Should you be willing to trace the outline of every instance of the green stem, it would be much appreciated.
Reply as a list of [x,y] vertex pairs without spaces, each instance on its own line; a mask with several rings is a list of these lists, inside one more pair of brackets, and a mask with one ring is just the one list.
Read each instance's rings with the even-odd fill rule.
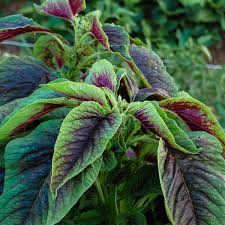
[[136,65],[135,63],[132,63],[132,69],[139,78],[143,84],[146,88],[151,88],[151,86],[142,73]]
[[82,66],[86,64],[87,62],[96,57],[102,54],[109,54],[109,52],[98,52],[89,56],[81,63],[81,67],[80,68],[82,68]]
[[77,42],[76,47],[78,47],[86,37],[90,35],[90,32],[86,32],[88,33],[83,34],[79,41]]
[[98,177],[95,182],[95,186],[98,193],[100,199],[103,204],[105,204],[105,200],[104,195],[102,190],[101,185],[98,179]]
[[130,141],[129,139],[127,143],[130,147],[131,146],[136,143],[141,142],[154,142],[158,143],[158,141],[152,138],[147,135],[141,135],[143,136],[133,137]]
[[65,51],[66,49],[64,43],[54,34],[53,33],[49,33],[61,46]]

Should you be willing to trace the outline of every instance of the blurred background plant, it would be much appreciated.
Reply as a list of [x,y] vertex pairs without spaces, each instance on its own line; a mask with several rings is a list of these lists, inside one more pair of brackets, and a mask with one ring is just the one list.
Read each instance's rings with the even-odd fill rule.
[[[225,76],[225,71],[224,67],[225,61],[225,41],[224,37],[225,23],[225,0],[119,0],[115,1],[107,0],[87,0],[87,6],[86,13],[97,9],[102,12],[101,22],[115,23],[124,26],[131,36],[139,38],[160,55],[167,67],[169,72],[175,79],[181,90],[185,90],[211,107],[224,127],[225,127],[225,104],[224,100]],[[33,3],[40,3],[42,0],[20,0],[16,1],[8,0],[1,0],[2,5],[0,12],[1,16],[17,13],[22,13],[26,16],[31,17],[40,24],[50,28],[62,34],[70,40],[72,30],[68,29],[68,24],[61,20],[54,17],[47,17],[37,14],[34,9]],[[5,52],[21,54],[32,54],[32,48],[21,48],[17,46],[0,45],[0,52]],[[20,42],[32,42],[34,37],[29,35],[25,38],[18,37]]]

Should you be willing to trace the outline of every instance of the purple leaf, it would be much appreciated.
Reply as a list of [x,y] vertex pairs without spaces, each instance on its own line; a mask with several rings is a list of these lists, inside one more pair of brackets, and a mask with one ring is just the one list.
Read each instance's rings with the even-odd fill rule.
[[174,112],[184,120],[190,128],[191,130],[196,131],[205,131],[213,135],[219,139],[224,145],[225,143],[225,134],[222,128],[219,124],[218,122],[209,108],[205,105],[199,101],[193,98],[189,97],[182,98],[178,97],[180,98],[171,98],[160,102],[160,106]]
[[40,6],[35,5],[36,9],[40,12],[49,15],[59,17],[66,20],[71,21],[73,21],[73,18],[80,12],[86,8],[86,5],[85,0],[47,0]]
[[0,19],[0,42],[2,42],[6,40],[17,36],[22,34],[36,32],[44,32],[51,33],[51,31],[49,29],[42,27],[37,24],[31,19],[24,17],[23,16],[18,14],[19,15],[14,15],[1,18]]

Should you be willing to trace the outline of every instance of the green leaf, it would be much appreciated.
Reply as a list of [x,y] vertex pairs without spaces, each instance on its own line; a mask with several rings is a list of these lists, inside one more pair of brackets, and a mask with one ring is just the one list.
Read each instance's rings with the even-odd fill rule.
[[221,155],[222,151],[222,147],[216,138],[204,132],[194,132],[191,137],[198,147],[202,149],[200,153],[195,155],[185,154],[171,148],[161,140],[158,151],[158,163],[160,180],[165,200],[165,203],[168,216],[172,224],[177,225],[187,225],[191,224],[195,225],[206,224],[219,225],[224,224],[225,218],[225,168],[225,161]]
[[45,63],[46,65],[50,67],[54,67],[55,65],[56,64],[58,68],[62,68],[65,63],[65,53],[64,51],[55,38],[49,35],[44,35],[46,36],[41,36],[35,43],[33,49],[34,56]]
[[129,63],[130,67],[134,70],[134,73],[136,67],[144,76],[147,80],[151,86],[153,88],[160,92],[165,93],[165,95],[174,96],[178,91],[178,90],[174,81],[172,77],[167,73],[166,68],[158,55],[152,51],[142,46],[131,45],[129,51],[130,55],[133,60],[133,62]]
[[59,17],[66,20],[73,22],[74,17],[77,16],[78,13],[82,11],[86,8],[86,4],[85,0],[45,0],[43,4],[41,6],[35,5],[36,8],[38,12],[48,15],[53,16]]
[[40,100],[21,108],[8,118],[8,119],[0,128],[0,142],[3,142],[8,140],[13,136],[17,134],[23,130],[28,125],[42,116],[52,111],[61,107],[68,106],[76,106],[80,104],[80,101],[76,100],[70,100],[66,98],[55,98],[51,99],[46,99]]
[[117,166],[117,160],[113,151],[109,150],[107,150],[103,153],[102,164],[101,171],[108,172],[109,172]]
[[69,180],[81,172],[85,168],[92,163],[99,157],[102,155],[108,143],[118,129],[121,123],[121,116],[117,110],[114,111],[102,108],[97,102],[84,102],[78,107],[73,109],[64,120],[55,146],[55,150],[53,158],[52,178],[51,187],[54,196],[58,189]]
[[117,76],[115,72],[112,64],[108,61],[104,59],[95,63],[90,70],[88,75],[85,80],[86,83],[92,84],[98,87],[105,87],[113,91],[117,90],[116,89],[117,83]]
[[18,15],[7,16],[2,18],[0,18],[0,42],[2,42],[8,39],[13,38],[19,35],[27,33],[38,32],[45,32],[49,33],[51,32],[49,29],[42,27],[34,22],[33,20],[22,16],[23,15],[18,14]]
[[126,212],[122,214],[119,215],[117,219],[117,224],[120,225],[147,225],[147,221],[145,215],[142,213],[137,211],[134,211],[130,212]]
[[12,101],[8,103],[1,106],[0,107],[0,126],[2,122],[11,112],[12,112],[19,103],[20,100],[15,100],[13,101]]
[[25,137],[14,140],[7,145],[5,153],[6,179],[3,193],[0,197],[0,204],[5,206],[3,210],[0,210],[0,224],[3,225],[28,225],[32,224],[39,225],[52,225],[58,223],[69,211],[87,189],[89,189],[94,182],[99,172],[101,165],[101,159],[99,159],[89,166],[80,174],[65,184],[58,192],[58,196],[55,200],[52,197],[49,186],[51,173],[51,162],[54,149],[54,145],[62,122],[58,120],[53,120],[41,124],[31,133]]
[[55,78],[51,73],[51,71],[40,62],[33,58],[21,58],[13,56],[14,57],[9,57],[5,59],[0,62],[0,90],[1,96],[0,101],[0,105],[2,105],[19,98],[23,98],[28,96],[42,84],[46,83]]
[[205,131],[215,136],[216,137],[225,145],[225,134],[222,128],[219,124],[211,111],[206,105],[195,99],[190,97],[179,97],[175,98],[170,98],[166,100],[161,101],[160,104],[161,107],[169,110],[176,113],[179,116],[185,121],[192,131]]
[[47,84],[43,85],[43,86],[55,91],[63,94],[67,96],[72,99],[76,99],[80,101],[95,101],[102,105],[107,105],[107,102],[104,91],[97,87],[93,85],[82,83],[78,83],[70,81],[66,81],[64,82],[55,83]]
[[147,130],[149,130],[155,134],[162,138],[166,141],[174,148],[186,153],[194,154],[200,151],[188,137],[182,129],[178,127],[177,123],[173,120],[167,117],[167,116],[157,105],[157,103],[145,101],[146,102],[135,102],[130,104],[127,110],[130,113],[136,117]]

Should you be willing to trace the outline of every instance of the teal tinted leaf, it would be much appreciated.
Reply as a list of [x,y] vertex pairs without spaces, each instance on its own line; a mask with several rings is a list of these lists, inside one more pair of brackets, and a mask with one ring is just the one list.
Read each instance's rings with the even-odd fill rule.
[[70,179],[78,174],[85,168],[92,163],[99,157],[102,155],[109,141],[115,134],[121,123],[121,116],[118,111],[113,111],[102,108],[97,102],[83,102],[80,106],[73,109],[64,120],[55,146],[55,150],[53,158],[52,178],[51,187],[53,194],[55,195],[57,190]]
[[103,59],[95,63],[90,70],[88,75],[85,80],[86,83],[92,84],[98,87],[105,87],[113,91],[115,91],[117,83],[117,76],[114,70],[113,65],[109,62],[107,60]]
[[163,63],[162,61],[157,54],[150,50],[146,48],[141,46],[131,45],[129,49],[129,51],[130,55],[133,60],[133,62],[129,63],[129,64],[133,70],[136,66],[138,69],[144,76],[153,88],[160,91],[160,90],[167,95],[172,96],[176,94],[178,90],[174,81],[172,77],[167,73],[166,68]]
[[0,127],[0,142],[6,141],[8,140],[15,135],[19,133],[24,129],[30,124],[42,116],[52,111],[61,107],[68,106],[72,106],[74,107],[80,104],[80,101],[74,100],[70,100],[66,98],[55,98],[51,99],[45,99],[37,101],[36,102],[23,107],[10,116],[6,122]]
[[78,13],[82,11],[86,8],[86,4],[85,0],[45,0],[43,4],[41,6],[35,5],[36,9],[41,13],[43,13],[47,15],[59,17],[63,19],[68,20],[72,22],[74,17],[77,16]]
[[177,225],[183,224],[181,225],[191,224],[195,225],[202,224],[206,224],[219,225],[224,224],[225,218],[224,212],[225,208],[225,161],[221,155],[222,151],[222,147],[216,138],[204,132],[194,132],[191,137],[198,147],[202,149],[201,153],[194,155],[185,154],[183,153],[172,149],[162,141],[160,141],[158,152],[159,175],[165,201],[168,216],[172,224]]
[[118,25],[110,24],[105,24],[103,27],[103,29],[105,33],[108,38],[108,40],[110,47],[111,51],[117,53],[123,57],[125,59],[129,61],[131,60],[131,58],[129,54],[130,40],[129,35],[123,27]]
[[58,192],[58,197],[53,201],[49,186],[51,171],[51,163],[55,141],[57,137],[61,123],[59,120],[53,120],[41,124],[31,133],[25,137],[14,140],[7,145],[5,154],[6,176],[4,191],[0,199],[0,204],[6,207],[0,211],[0,225],[18,225],[22,224],[27,225],[33,224],[38,225],[52,225],[58,223],[69,211],[86,190],[93,184],[99,172],[101,165],[101,159],[98,160],[88,167],[78,176],[72,179],[63,186]]
[[14,109],[15,109],[19,102],[19,100],[15,100],[13,101],[8,103],[1,106],[0,107],[0,126],[2,122]]
[[49,82],[50,80],[54,78],[49,69],[35,59],[31,58],[8,57],[4,60],[0,62],[0,94],[1,92],[0,105],[5,104],[16,99],[26,97],[39,87],[39,85]]
[[160,106],[173,112],[174,112],[184,120],[191,129],[191,130],[196,131],[205,131],[213,135],[219,139],[223,144],[224,146],[225,142],[225,134],[222,128],[219,124],[211,111],[206,105],[195,99],[190,97],[178,97],[176,98],[169,98],[168,100],[164,100],[160,102]]
[[172,147],[177,149],[183,152],[195,154],[195,153],[200,152],[199,151],[194,144],[188,137],[182,129],[178,127],[178,126],[175,121],[167,117],[167,116],[157,105],[157,103],[155,103],[144,101],[146,102],[135,102],[130,104],[128,108],[128,112],[135,116],[147,130],[149,130],[169,143]]
[[0,197],[3,191],[4,184],[5,174],[5,170],[4,155],[4,151],[0,151]]
[[31,19],[24,17],[23,16],[18,14],[19,15],[14,15],[1,18],[0,19],[0,42],[4,41],[11,38],[15,37],[22,34],[36,32],[52,32],[46,28],[42,27],[37,24]]
[[[20,109],[23,107],[27,106],[36,102],[36,101],[56,98],[65,97],[63,94],[50,90],[44,87],[41,87],[34,91],[32,94],[27,97],[15,100],[9,103],[2,106],[0,106],[0,112],[2,108],[3,113],[2,118],[0,115],[0,117],[2,120],[0,124],[0,127],[13,115]],[[65,79],[58,79],[48,83],[57,82],[61,82]],[[6,112],[8,112],[10,113],[6,113]],[[8,110],[10,109],[11,111]]]
[[54,83],[43,85],[43,86],[55,91],[63,94],[67,96],[72,99],[75,99],[81,101],[95,101],[102,105],[106,105],[108,103],[107,102],[104,91],[97,87],[93,85],[82,83],[78,83],[70,81],[66,81],[64,82]]

